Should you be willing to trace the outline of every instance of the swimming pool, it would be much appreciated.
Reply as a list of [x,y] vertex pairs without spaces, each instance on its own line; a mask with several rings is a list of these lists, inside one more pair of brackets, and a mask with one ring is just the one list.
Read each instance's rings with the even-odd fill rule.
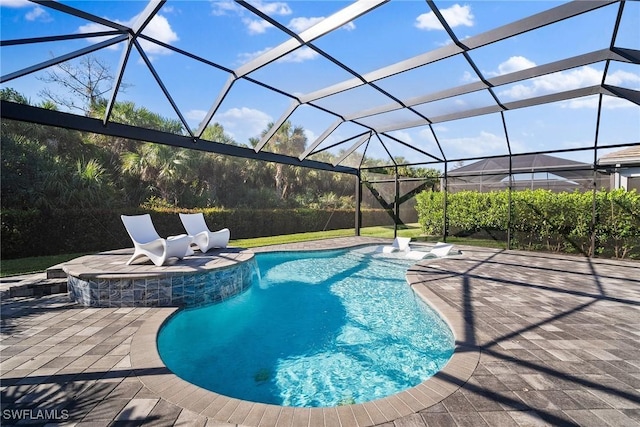
[[412,262],[398,255],[377,253],[375,247],[363,247],[351,250],[267,253],[255,255],[262,278],[246,292],[220,304],[179,311],[164,324],[158,336],[158,351],[166,366],[183,379],[220,394],[245,400],[289,406],[318,407],[365,402],[397,393],[418,384],[442,369],[453,353],[453,335],[441,318],[412,293],[405,280],[405,272]]

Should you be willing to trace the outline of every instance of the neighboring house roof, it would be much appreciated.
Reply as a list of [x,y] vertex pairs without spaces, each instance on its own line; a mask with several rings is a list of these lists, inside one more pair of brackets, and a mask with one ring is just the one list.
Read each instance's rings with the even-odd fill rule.
[[598,161],[598,165],[616,165],[620,164],[629,165],[636,165],[640,166],[640,145],[636,145],[620,150],[612,152],[601,157]]
[[[519,173],[540,172],[550,172],[565,179],[572,180],[584,179],[593,175],[590,164],[543,154],[529,154],[527,155],[513,156],[511,171],[515,174]],[[509,174],[509,156],[489,158],[453,170],[448,173],[449,177],[471,177],[475,176],[485,182],[500,181]],[[473,177],[470,181],[474,181]]]

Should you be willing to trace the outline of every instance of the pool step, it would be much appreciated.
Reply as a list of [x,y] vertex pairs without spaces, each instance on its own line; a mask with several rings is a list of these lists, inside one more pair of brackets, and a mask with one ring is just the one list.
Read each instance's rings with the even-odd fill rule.
[[52,279],[49,278],[27,283],[18,283],[13,286],[9,286],[7,292],[9,297],[36,297],[55,294],[65,293],[68,291],[66,278],[54,278]]
[[46,271],[46,275],[47,279],[60,279],[64,278],[65,279],[67,278],[67,274],[63,271],[63,267],[62,269],[63,264],[62,263],[49,267]]
[[62,267],[62,263],[47,268],[45,272],[4,277],[0,281],[0,292],[3,297],[37,297],[47,295],[64,293],[68,293],[67,280],[67,276]]

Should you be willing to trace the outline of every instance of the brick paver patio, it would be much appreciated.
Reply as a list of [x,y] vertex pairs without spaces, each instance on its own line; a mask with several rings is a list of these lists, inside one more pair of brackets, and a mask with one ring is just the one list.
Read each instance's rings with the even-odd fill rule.
[[[226,425],[319,426],[338,427],[374,425],[403,427],[442,426],[526,426],[553,425],[610,426],[640,426],[640,263],[469,247],[460,247],[463,255],[452,258],[420,261],[406,275],[412,288],[436,307],[452,326],[456,335],[458,359],[435,378],[398,396],[367,404],[325,409],[285,408],[269,405],[256,406],[234,399],[222,400],[206,390],[187,393],[188,387],[153,358],[155,352],[154,331],[173,308],[86,308],[71,302],[66,294],[35,297],[2,297],[1,371],[2,425],[59,423],[82,426],[135,425]],[[324,248],[379,242],[365,237],[317,241],[277,247],[292,249]]]

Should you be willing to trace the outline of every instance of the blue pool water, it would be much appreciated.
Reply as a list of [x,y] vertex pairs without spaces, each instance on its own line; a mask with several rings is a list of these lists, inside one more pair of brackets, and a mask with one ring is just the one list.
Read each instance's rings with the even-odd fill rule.
[[454,338],[451,331],[441,318],[411,291],[405,280],[406,269],[413,263],[399,255],[377,253],[374,247],[315,252],[281,252],[256,255],[261,279],[244,293],[218,304],[179,311],[162,327],[158,337],[158,350],[166,366],[183,379],[220,394],[245,400],[288,406],[317,407],[363,402],[391,395],[418,384],[442,369],[453,353]]

